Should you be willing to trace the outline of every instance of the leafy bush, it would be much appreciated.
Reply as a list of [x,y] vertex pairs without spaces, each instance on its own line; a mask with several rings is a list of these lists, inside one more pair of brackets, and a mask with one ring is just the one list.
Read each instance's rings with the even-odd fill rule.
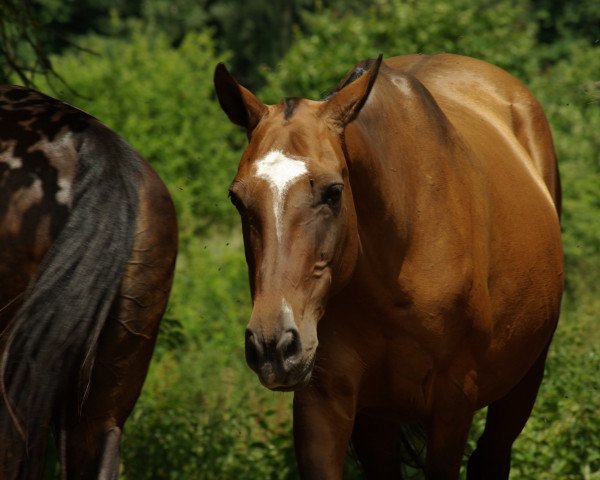
[[526,4],[505,0],[497,2],[474,2],[470,0],[438,1],[434,0],[414,1],[394,0],[386,1],[380,0],[359,16],[328,11],[318,14],[306,14],[307,33],[299,33],[295,42],[274,71],[264,69],[268,84],[261,94],[267,102],[275,102],[285,96],[299,96],[317,99],[334,87],[357,61],[364,58],[374,58],[380,53],[384,53],[384,58],[407,53],[432,53],[449,52],[473,56],[489,61],[519,74],[536,69],[536,57],[530,54],[534,48],[536,25],[528,16]]

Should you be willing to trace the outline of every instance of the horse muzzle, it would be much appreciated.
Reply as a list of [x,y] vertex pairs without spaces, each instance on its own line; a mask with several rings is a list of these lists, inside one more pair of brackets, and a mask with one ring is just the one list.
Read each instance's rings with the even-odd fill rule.
[[284,391],[296,390],[306,384],[310,379],[314,363],[314,355],[310,355],[308,359],[303,350],[302,344],[298,330],[294,328],[287,329],[273,338],[267,339],[249,328],[246,331],[245,347],[246,359],[248,365],[258,376],[262,384],[271,390]]

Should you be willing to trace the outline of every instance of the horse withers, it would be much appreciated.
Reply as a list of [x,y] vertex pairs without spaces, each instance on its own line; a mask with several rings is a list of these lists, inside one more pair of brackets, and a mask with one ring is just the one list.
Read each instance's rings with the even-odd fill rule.
[[542,379],[546,354],[558,320],[563,284],[563,265],[559,223],[560,185],[551,134],[544,113],[532,94],[515,78],[495,66],[471,58],[446,54],[403,56],[362,62],[322,101],[289,98],[276,105],[265,105],[230,76],[223,64],[217,66],[214,79],[219,102],[231,120],[246,129],[249,141],[229,193],[241,216],[253,305],[245,340],[247,362],[265,386],[274,390],[294,390],[294,436],[298,464],[302,478],[340,479],[346,448],[351,441],[368,478],[398,478],[401,474],[399,458],[402,425],[421,424],[426,432],[425,475],[430,479],[457,479],[474,412],[488,405],[486,427],[468,463],[468,479],[507,479],[512,445],[528,419]]
[[63,478],[115,480],[118,476],[120,439],[123,425],[140,394],[170,291],[178,242],[175,212],[167,189],[150,167],[125,141],[91,116],[43,94],[22,87],[4,86],[0,88],[0,331],[0,478],[25,480],[42,478],[49,431],[54,431]]

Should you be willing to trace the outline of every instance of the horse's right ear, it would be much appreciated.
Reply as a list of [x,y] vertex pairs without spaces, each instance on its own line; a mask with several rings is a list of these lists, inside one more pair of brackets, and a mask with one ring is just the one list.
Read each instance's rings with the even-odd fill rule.
[[245,128],[249,134],[256,126],[269,108],[264,104],[252,93],[237,82],[231,75],[223,63],[219,63],[216,67],[214,75],[214,83],[218,99],[222,108],[232,122]]

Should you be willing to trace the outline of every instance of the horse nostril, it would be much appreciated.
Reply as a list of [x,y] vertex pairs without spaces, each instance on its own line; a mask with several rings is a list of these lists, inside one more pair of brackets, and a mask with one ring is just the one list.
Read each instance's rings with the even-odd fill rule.
[[262,349],[259,344],[254,333],[250,329],[246,329],[245,336],[245,355],[247,363],[250,368],[255,370],[258,368],[259,360],[262,354]]
[[295,328],[285,331],[277,345],[277,350],[280,356],[284,368],[294,361],[294,357],[300,356],[301,350],[301,343],[298,331]]

